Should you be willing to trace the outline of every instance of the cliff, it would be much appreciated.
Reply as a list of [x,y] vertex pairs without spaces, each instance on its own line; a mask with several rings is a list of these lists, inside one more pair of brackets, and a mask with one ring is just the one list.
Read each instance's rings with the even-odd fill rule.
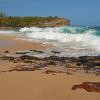
[[69,25],[68,26],[70,25],[70,20],[69,20],[62,18],[58,18],[56,19],[55,19],[51,21],[46,23],[42,23],[42,26],[45,27],[57,27]]
[[33,27],[31,26],[40,27],[59,27],[63,26],[70,25],[70,20],[68,19],[61,18],[56,16],[54,17],[51,16],[47,17],[16,17],[11,16],[7,17],[4,17],[0,18],[0,28],[11,28],[26,27]]

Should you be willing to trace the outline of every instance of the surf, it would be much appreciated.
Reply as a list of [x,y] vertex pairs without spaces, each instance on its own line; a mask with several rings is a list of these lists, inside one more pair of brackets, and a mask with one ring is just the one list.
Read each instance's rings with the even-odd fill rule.
[[0,30],[1,35],[2,34],[13,35],[17,36],[17,40],[19,36],[19,39],[23,38],[22,39],[35,42],[39,42],[45,44],[47,44],[48,43],[53,45],[53,48],[50,49],[51,51],[54,50],[62,52],[62,55],[60,56],[82,56],[89,55],[91,56],[96,55],[100,55],[100,44],[99,46],[100,40],[100,27],[91,27],[87,26],[83,27],[78,27],[67,26],[63,27],[56,27],[52,28],[48,27],[44,28],[32,27],[25,27],[15,30]]
[[78,47],[79,45],[80,49],[82,47],[90,48],[96,50],[100,50],[100,45],[99,47],[100,39],[100,31],[96,30],[95,28],[87,27],[63,27],[47,28],[41,28],[33,27],[27,28],[29,27],[26,27],[22,28],[18,31],[22,33],[20,34],[25,34],[23,35],[34,40],[35,39],[47,40],[52,41],[56,41],[58,44],[63,43],[67,45],[69,44],[75,47],[75,46]]

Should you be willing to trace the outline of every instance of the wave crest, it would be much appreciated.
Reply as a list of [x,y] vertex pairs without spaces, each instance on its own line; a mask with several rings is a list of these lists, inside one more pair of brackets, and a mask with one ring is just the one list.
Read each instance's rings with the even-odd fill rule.
[[43,28],[29,27],[31,28],[23,27],[25,28],[21,28],[19,31],[23,33],[25,36],[26,34],[26,37],[38,39],[53,40],[65,43],[67,44],[67,43],[80,46],[80,47],[83,46],[89,47],[97,50],[100,50],[100,45],[99,47],[100,40],[100,36],[99,37],[96,33],[98,32],[100,34],[100,32],[94,29],[92,29],[88,27],[64,27],[48,28]]

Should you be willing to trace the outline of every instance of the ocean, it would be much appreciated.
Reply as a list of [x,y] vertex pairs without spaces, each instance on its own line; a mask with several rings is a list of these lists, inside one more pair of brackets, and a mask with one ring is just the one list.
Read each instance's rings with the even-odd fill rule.
[[62,27],[49,28],[45,28],[29,27],[31,28],[25,27],[18,30],[0,30],[0,34],[6,34],[13,35],[17,35],[17,36],[25,38],[26,40],[38,42],[47,43],[51,43],[54,47],[50,48],[53,50],[59,51],[63,53],[59,56],[87,56],[87,55],[89,56],[100,55],[100,27],[89,27],[91,26],[79,27],[66,26]]

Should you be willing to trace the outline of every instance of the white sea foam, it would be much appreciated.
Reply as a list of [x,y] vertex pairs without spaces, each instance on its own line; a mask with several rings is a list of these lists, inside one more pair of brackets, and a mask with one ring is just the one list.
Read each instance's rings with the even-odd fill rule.
[[10,30],[0,30],[0,34],[11,34],[15,32],[16,31]]
[[100,44],[99,46],[100,41],[100,37],[95,35],[96,31],[97,30],[92,29],[88,29],[86,26],[86,28],[80,27],[61,27],[57,28],[59,27],[53,28],[39,28],[33,27],[29,28],[25,27],[26,28],[22,28],[18,31],[23,32],[23,34],[26,34],[26,37],[38,39],[51,40],[57,41],[57,43],[58,44],[59,44],[58,42],[63,43],[69,44],[68,43],[71,45],[71,43],[74,47],[76,45],[80,47],[85,47],[83,46],[88,47],[92,49],[99,50],[100,50]]
[[[65,51],[64,55],[65,55],[67,50],[67,54],[70,55],[74,56],[75,55],[85,55],[90,54],[90,55],[94,54],[98,54],[99,53],[100,55],[100,37],[99,35],[95,35],[97,34],[97,30],[96,29],[92,29],[88,27],[63,27],[47,28],[41,28],[33,27],[27,28],[29,27],[24,27],[19,30],[15,31],[16,30],[0,30],[0,35],[1,33],[4,34],[12,34],[10,35],[14,34],[19,36],[23,36],[23,39],[25,36],[25,39],[29,39],[31,41],[33,40],[34,42],[34,39],[38,41],[38,42],[45,41],[45,43],[49,42],[56,46],[56,50],[61,49],[61,51]],[[98,34],[100,34],[99,32]]]

